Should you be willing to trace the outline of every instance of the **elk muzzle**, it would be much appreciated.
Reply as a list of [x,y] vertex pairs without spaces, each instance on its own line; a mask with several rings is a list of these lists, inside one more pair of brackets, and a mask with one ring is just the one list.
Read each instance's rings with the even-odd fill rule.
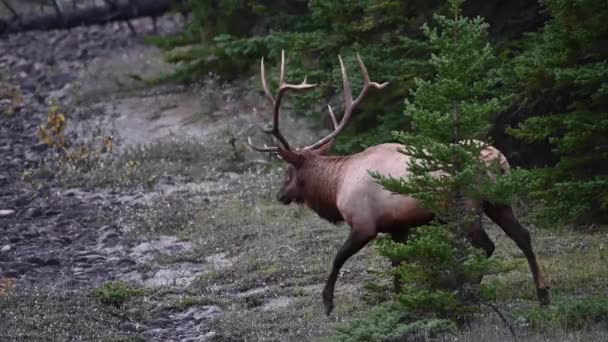
[[287,194],[284,190],[281,190],[277,193],[276,198],[279,202],[280,202],[285,205],[289,205],[292,201],[292,197]]

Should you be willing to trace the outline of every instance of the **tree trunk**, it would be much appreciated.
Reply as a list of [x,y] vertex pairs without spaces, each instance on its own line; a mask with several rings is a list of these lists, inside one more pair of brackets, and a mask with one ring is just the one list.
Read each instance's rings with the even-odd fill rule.
[[135,18],[142,17],[157,17],[171,10],[174,4],[184,1],[182,0],[133,0],[123,3],[116,3],[112,6],[99,6],[91,7],[58,13],[50,15],[30,16],[26,17],[20,16],[7,21],[0,19],[0,35],[35,30],[43,30],[66,29],[78,26],[87,25],[100,25],[115,21],[124,21]]

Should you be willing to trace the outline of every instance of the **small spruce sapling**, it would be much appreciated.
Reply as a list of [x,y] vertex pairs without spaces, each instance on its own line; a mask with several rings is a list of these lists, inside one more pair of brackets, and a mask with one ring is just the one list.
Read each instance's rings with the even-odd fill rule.
[[413,124],[413,131],[394,133],[404,147],[402,152],[412,157],[409,167],[411,174],[407,179],[396,179],[371,173],[387,190],[415,197],[436,214],[437,220],[431,224],[416,229],[406,245],[382,238],[376,245],[381,254],[392,259],[407,260],[395,270],[397,280],[403,283],[402,291],[396,295],[395,300],[405,310],[416,313],[418,319],[443,318],[463,323],[479,302],[480,279],[483,275],[500,271],[504,266],[495,259],[488,259],[482,251],[472,246],[467,237],[467,226],[480,223],[482,213],[468,205],[472,201],[488,200],[502,202],[507,198],[490,198],[500,193],[494,189],[499,166],[482,159],[481,152],[484,148],[493,115],[502,109],[506,99],[493,97],[491,92],[497,82],[494,72],[497,60],[487,40],[487,24],[480,18],[465,18],[460,15],[461,0],[451,0],[450,5],[454,17],[434,16],[439,28],[431,28],[425,24],[422,30],[435,50],[430,62],[436,71],[433,80],[416,79],[416,88],[405,102],[407,115]]

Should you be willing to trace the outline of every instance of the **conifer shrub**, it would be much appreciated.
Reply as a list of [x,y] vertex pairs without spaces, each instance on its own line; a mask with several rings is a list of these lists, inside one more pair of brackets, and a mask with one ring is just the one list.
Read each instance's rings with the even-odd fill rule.
[[[337,61],[338,54],[342,55],[347,68],[356,68],[356,52],[361,53],[369,70],[382,81],[389,81],[390,85],[380,98],[365,104],[336,144],[336,152],[348,153],[391,139],[390,131],[407,126],[407,119],[401,115],[402,100],[412,85],[414,77],[428,76],[432,71],[427,62],[431,50],[418,29],[430,17],[433,11],[442,9],[444,1],[429,1],[417,0],[407,1],[385,0],[380,1],[364,0],[336,1],[318,0],[282,1],[256,0],[252,1],[236,0],[227,1],[191,0],[189,4],[192,19],[184,31],[172,37],[150,37],[149,41],[166,50],[167,59],[176,65],[176,71],[166,78],[182,81],[192,81],[212,73],[218,74],[223,81],[258,74],[259,60],[263,55],[267,66],[278,66],[281,49],[288,51],[289,79],[302,79],[306,74],[310,83],[318,83],[316,90],[293,98],[293,111],[299,115],[313,115],[315,119],[325,118],[325,104],[341,91],[341,79]],[[269,70],[271,87],[277,83],[276,72]],[[354,74],[353,85],[360,83]]]
[[469,242],[466,231],[469,225],[479,223],[481,213],[466,207],[466,200],[490,200],[501,203],[507,199],[490,197],[504,192],[492,190],[500,173],[496,162],[482,159],[481,152],[485,148],[492,118],[506,103],[505,98],[492,96],[491,90],[498,81],[495,70],[498,65],[494,52],[487,39],[487,24],[480,18],[467,18],[460,15],[461,0],[450,0],[452,16],[434,16],[435,27],[423,25],[423,32],[435,52],[430,61],[436,75],[430,80],[415,79],[416,87],[406,101],[406,115],[412,123],[412,131],[395,133],[396,139],[404,144],[402,152],[410,157],[408,178],[397,179],[369,171],[388,191],[415,197],[427,208],[433,211],[439,219],[426,226],[416,228],[406,244],[379,238],[376,247],[380,254],[390,259],[403,261],[394,271],[395,278],[402,283],[402,289],[387,302],[372,310],[371,314],[338,328],[337,336],[342,339],[385,341],[396,340],[410,340],[417,336],[427,337],[434,334],[448,332],[470,320],[483,302],[480,280],[485,275],[507,271],[507,265],[496,258],[487,258],[484,253]]

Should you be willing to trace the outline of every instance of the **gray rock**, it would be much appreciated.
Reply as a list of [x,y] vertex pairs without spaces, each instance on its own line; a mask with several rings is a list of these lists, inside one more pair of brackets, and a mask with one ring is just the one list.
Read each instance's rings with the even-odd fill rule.
[[122,267],[131,266],[136,264],[136,261],[128,257],[124,257],[124,258],[119,259],[116,263],[117,266]]
[[84,273],[84,268],[80,267],[74,267],[72,270],[74,274],[75,275],[79,275]]
[[82,263],[91,264],[100,262],[105,260],[106,258],[107,257],[97,254],[92,254],[94,253],[87,254],[81,253],[74,258],[74,262],[78,263]]
[[117,232],[113,230],[107,230],[99,236],[98,240],[98,244],[104,245],[102,246],[104,247],[110,247],[115,245],[119,242],[118,241],[119,236]]
[[6,253],[12,250],[12,245],[8,244],[4,246],[0,249],[1,254],[2,253]]
[[33,268],[32,264],[21,262],[16,262],[11,265],[12,270],[17,272],[22,275],[32,270]]
[[46,266],[60,266],[61,264],[60,260],[57,258],[50,258],[46,260],[44,264]]
[[33,230],[32,230],[22,233],[23,238],[28,239],[39,237],[41,234],[40,232]]
[[60,236],[62,237],[56,237],[51,239],[51,241],[58,243],[64,246],[67,246],[71,244],[72,242],[72,241],[69,237],[65,236]]
[[0,218],[7,217],[9,217],[15,214],[15,211],[11,209],[1,209],[0,212]]
[[150,287],[175,286],[188,286],[199,276],[205,273],[205,270],[201,270],[201,265],[188,262],[184,262],[182,263],[178,263],[165,267],[156,270],[154,274],[149,278],[145,280],[144,285]]
[[42,216],[43,212],[44,212],[42,208],[38,207],[32,207],[34,208],[30,208],[26,211],[25,216],[29,218],[36,218]]
[[209,318],[216,314],[223,312],[218,306],[196,306],[190,308],[185,312],[172,315],[173,318],[177,319],[190,320],[198,323],[205,319]]
[[227,177],[231,180],[237,180],[241,177],[238,173],[232,172],[227,172],[225,173]]
[[34,264],[40,266],[44,265],[45,263],[45,262],[42,258],[35,256],[31,256],[27,258],[26,261],[32,264]]
[[16,271],[7,271],[2,273],[2,277],[9,278],[20,278],[20,273]]
[[133,332],[137,331],[137,326],[134,324],[136,323],[128,322],[124,322],[120,324],[120,330],[122,331],[129,332]]
[[19,196],[15,201],[15,205],[19,207],[25,206],[30,203],[31,203],[34,198],[36,197],[35,195],[27,194],[25,195]]

